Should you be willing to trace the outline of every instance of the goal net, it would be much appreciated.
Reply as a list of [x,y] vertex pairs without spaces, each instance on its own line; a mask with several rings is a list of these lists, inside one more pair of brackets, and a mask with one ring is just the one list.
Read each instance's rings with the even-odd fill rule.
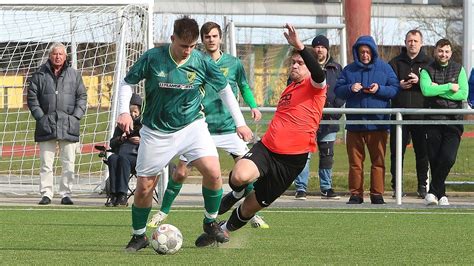
[[[67,4],[47,5],[36,4],[32,5],[0,5],[0,161],[0,193],[10,193],[19,194],[38,193],[39,175],[39,148],[34,141],[35,122],[26,104],[27,80],[48,58],[48,49],[53,42],[61,42],[67,46],[68,60],[74,68],[78,69],[82,75],[88,97],[87,111],[81,122],[80,141],[77,146],[76,167],[76,177],[73,188],[74,193],[90,193],[97,189],[104,179],[106,168],[94,147],[96,145],[107,145],[114,127],[115,113],[114,95],[118,82],[127,70],[148,47],[149,8],[148,4],[122,5],[118,4],[98,5],[75,5]],[[61,172],[61,163],[56,158],[54,168],[56,193]],[[136,91],[141,93],[143,85],[137,85]]]

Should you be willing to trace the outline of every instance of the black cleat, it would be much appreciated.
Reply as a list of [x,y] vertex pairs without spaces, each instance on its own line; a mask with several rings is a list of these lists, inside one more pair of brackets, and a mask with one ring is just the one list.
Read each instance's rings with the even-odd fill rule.
[[195,243],[196,247],[200,247],[215,246],[217,245],[216,239],[208,234],[207,233],[203,233],[196,239]]
[[214,221],[210,223],[205,223],[203,224],[203,228],[204,232],[208,234],[211,237],[215,238],[216,241],[220,243],[224,243],[229,241],[229,236],[228,232],[224,231],[216,221]]
[[146,234],[142,234],[144,235],[133,235],[131,239],[127,245],[125,249],[126,252],[136,252],[141,249],[146,248],[149,244],[148,238],[147,238]]
[[233,192],[231,191],[224,196],[221,201],[218,213],[220,215],[225,213],[231,209],[240,199],[238,199],[233,196]]

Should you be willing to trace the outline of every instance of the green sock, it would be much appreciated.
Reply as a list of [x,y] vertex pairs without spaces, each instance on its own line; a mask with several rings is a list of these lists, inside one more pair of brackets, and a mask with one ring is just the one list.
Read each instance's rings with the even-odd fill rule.
[[254,188],[254,182],[250,183],[249,183],[245,189],[244,196],[244,197],[250,193]]
[[147,222],[148,216],[151,210],[151,207],[146,208],[142,208],[136,207],[133,203],[132,208],[132,226],[134,230],[139,230],[145,228],[146,228],[146,224]]
[[167,214],[170,212],[171,206],[179,193],[183,185],[183,184],[175,182],[171,177],[168,182],[167,188],[163,197],[163,198],[160,210],[165,213]]
[[218,190],[213,190],[202,187],[202,191],[204,200],[205,214],[204,223],[208,223],[212,222],[216,220],[220,204],[222,198],[223,190],[222,188]]

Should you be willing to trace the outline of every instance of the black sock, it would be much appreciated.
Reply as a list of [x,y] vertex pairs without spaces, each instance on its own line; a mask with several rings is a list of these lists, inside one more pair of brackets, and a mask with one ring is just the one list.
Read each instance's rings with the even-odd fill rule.
[[233,191],[237,192],[241,192],[246,188],[248,184],[245,184],[241,186],[237,186],[232,183],[232,177],[231,179],[232,174],[232,170],[229,174],[229,185]]
[[252,217],[248,218],[244,217],[243,216],[240,209],[241,209],[241,205],[239,205],[239,207],[234,209],[232,213],[227,222],[227,224],[226,226],[229,231],[235,231],[246,225],[248,222]]

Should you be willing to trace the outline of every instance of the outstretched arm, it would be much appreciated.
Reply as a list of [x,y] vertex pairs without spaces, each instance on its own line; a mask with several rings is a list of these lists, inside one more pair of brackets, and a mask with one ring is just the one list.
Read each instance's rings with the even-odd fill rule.
[[287,23],[284,27],[289,31],[284,33],[284,35],[290,45],[294,47],[298,50],[307,67],[311,74],[311,77],[313,81],[320,84],[325,81],[325,75],[319,64],[317,62],[315,58],[299,39],[294,26]]

